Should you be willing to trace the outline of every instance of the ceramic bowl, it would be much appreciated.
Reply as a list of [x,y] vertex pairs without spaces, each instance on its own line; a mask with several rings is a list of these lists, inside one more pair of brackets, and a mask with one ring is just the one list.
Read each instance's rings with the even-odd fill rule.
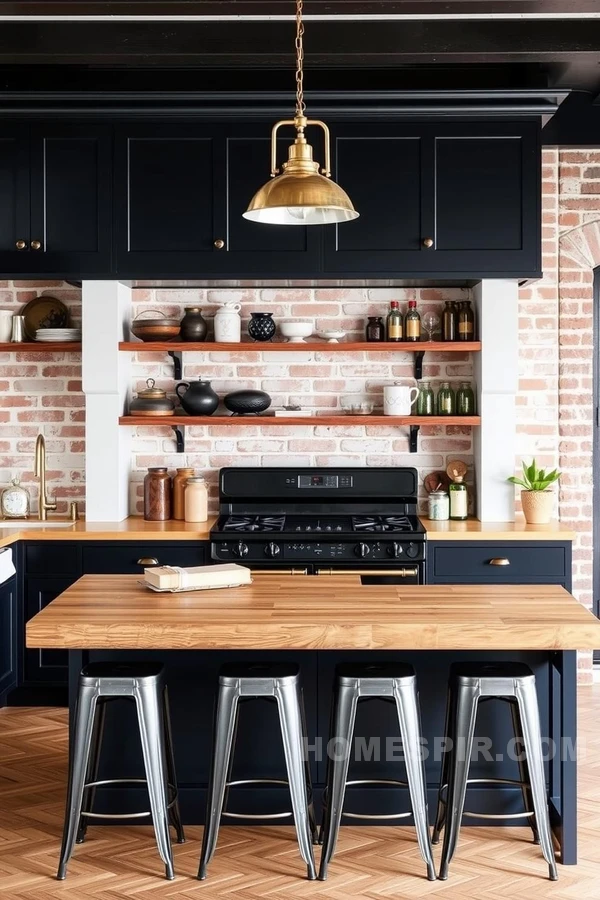
[[281,334],[291,342],[295,343],[304,342],[304,338],[310,336],[313,331],[313,323],[304,321],[296,321],[294,322],[286,322],[280,323],[280,328]]
[[366,416],[372,414],[374,407],[373,401],[363,396],[345,396],[341,398],[341,404],[342,408],[347,415],[353,415],[355,416],[362,415]]
[[333,330],[326,331],[319,331],[318,336],[324,340],[330,343],[337,343],[345,337],[346,333],[345,331]]
[[266,410],[271,404],[271,398],[266,392],[248,389],[233,392],[226,395],[223,401],[226,408],[233,413],[238,415],[257,414]]

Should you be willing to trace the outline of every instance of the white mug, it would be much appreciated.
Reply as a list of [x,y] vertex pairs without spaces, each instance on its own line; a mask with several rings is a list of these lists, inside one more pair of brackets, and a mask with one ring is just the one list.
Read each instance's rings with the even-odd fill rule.
[[415,402],[419,393],[418,387],[406,385],[400,382],[397,382],[392,385],[388,385],[384,386],[384,415],[393,416],[407,416],[411,414],[411,407]]
[[12,331],[12,324],[13,312],[8,310],[0,309],[0,343],[10,342]]

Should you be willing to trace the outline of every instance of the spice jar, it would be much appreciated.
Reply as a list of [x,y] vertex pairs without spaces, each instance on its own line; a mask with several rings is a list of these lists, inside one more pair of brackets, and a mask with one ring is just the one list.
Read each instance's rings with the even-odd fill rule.
[[422,416],[435,415],[435,400],[433,391],[429,381],[422,381],[419,386],[419,394],[417,400],[417,415]]
[[165,521],[171,518],[171,505],[172,483],[166,467],[150,467],[144,481],[144,519],[148,521]]
[[184,496],[185,514],[185,522],[202,523],[207,521],[208,515],[208,493],[204,477],[202,476],[195,476],[187,479]]
[[385,326],[381,316],[372,316],[367,318],[366,335],[366,340],[369,342],[380,342],[385,341]]
[[455,394],[449,382],[442,382],[439,389],[437,399],[437,409],[438,415],[454,415],[455,411]]
[[449,494],[442,490],[437,490],[430,493],[428,499],[428,515],[430,520],[439,521],[445,521],[449,519]]
[[473,389],[469,382],[462,382],[457,392],[456,399],[456,409],[457,415],[463,415],[468,416],[475,415],[475,401]]
[[172,518],[176,520],[185,520],[185,511],[184,498],[185,490],[188,479],[194,475],[194,469],[190,467],[177,468],[175,476],[173,480],[173,491]]

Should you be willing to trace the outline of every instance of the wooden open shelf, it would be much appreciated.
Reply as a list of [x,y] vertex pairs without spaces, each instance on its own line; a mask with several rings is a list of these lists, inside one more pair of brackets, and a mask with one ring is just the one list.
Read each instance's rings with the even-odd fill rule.
[[20,351],[33,352],[51,353],[60,352],[81,352],[83,345],[79,342],[8,342],[6,343],[0,343],[0,352],[22,352]]
[[366,416],[348,415],[317,415],[309,417],[280,417],[260,415],[234,416],[195,416],[179,415],[159,417],[133,416],[121,416],[118,425],[127,426],[143,425],[148,426],[216,426],[229,425],[233,426],[272,425],[278,426],[301,425],[378,425],[401,426],[456,425],[479,426],[481,421],[480,416],[391,416],[370,414]]
[[402,342],[347,342],[329,343],[325,341],[314,341],[301,343],[283,342],[253,342],[231,343],[201,342],[202,343],[173,341],[163,342],[124,342],[119,342],[119,350],[130,352],[192,352],[213,351],[236,352],[242,351],[263,352],[287,351],[294,352],[323,351],[338,352],[367,351],[372,352],[452,352],[461,353],[481,351],[482,345],[480,341],[464,342],[442,342],[438,341]]

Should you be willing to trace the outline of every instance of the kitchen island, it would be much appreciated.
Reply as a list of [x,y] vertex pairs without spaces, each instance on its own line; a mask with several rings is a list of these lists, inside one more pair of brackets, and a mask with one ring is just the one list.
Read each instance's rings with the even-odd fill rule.
[[[560,746],[575,739],[576,650],[600,647],[600,623],[562,587],[551,585],[364,586],[358,575],[311,578],[255,573],[252,585],[231,590],[154,594],[139,584],[138,576],[84,576],[26,624],[28,648],[69,649],[72,697],[81,665],[88,659],[147,658],[164,660],[171,693],[178,770],[184,820],[201,822],[210,754],[210,724],[217,669],[225,660],[266,658],[295,659],[302,664],[307,706],[309,745],[318,746],[318,737],[326,737],[331,680],[336,663],[342,660],[402,658],[416,667],[420,687],[424,735],[430,743],[442,734],[448,664],[459,659],[513,659],[527,662],[536,673],[543,734]],[[564,864],[576,862],[576,762],[572,755],[562,753],[547,762],[551,816]],[[241,719],[237,777],[264,777],[282,767],[271,712],[254,703],[251,723]],[[117,711],[108,731],[103,766],[114,775],[116,766],[140,766],[133,740],[122,740],[132,729],[131,719]],[[468,801],[475,812],[508,812],[519,808],[520,790],[474,787]],[[359,789],[352,797],[361,813],[388,812],[403,802],[402,791],[374,789]],[[381,704],[368,704],[369,711],[357,724],[357,735],[396,735],[393,719]],[[246,811],[282,809],[281,789],[241,789],[237,807]],[[508,723],[487,704],[479,719],[484,734],[506,749]],[[110,790],[98,797],[108,812],[136,807],[135,789],[128,793]],[[474,762],[473,777],[506,776],[512,760]],[[357,777],[389,777],[390,761],[361,761]],[[430,807],[434,810],[440,761],[426,761]],[[323,784],[325,760],[316,752],[311,763],[315,785]]]

